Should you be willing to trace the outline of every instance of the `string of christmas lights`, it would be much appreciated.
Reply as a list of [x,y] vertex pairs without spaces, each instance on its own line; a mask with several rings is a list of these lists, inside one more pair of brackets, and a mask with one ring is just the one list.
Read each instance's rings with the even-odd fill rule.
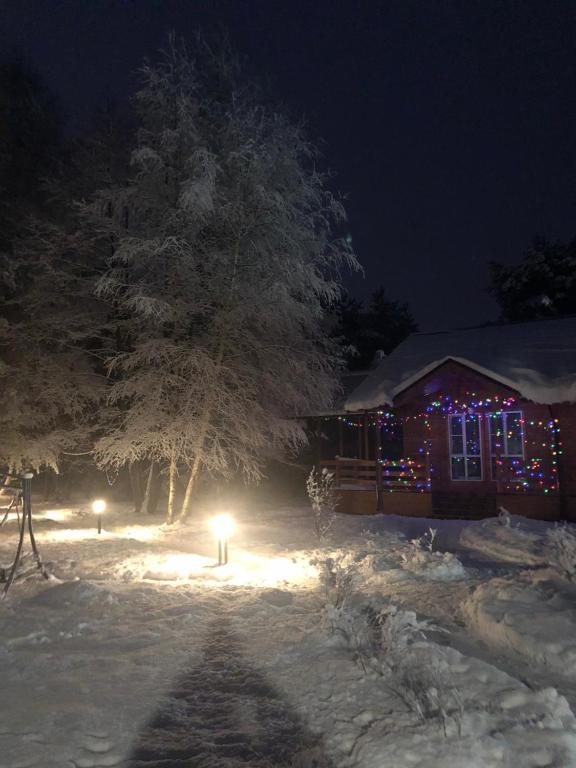
[[[393,480],[394,486],[384,490],[394,491],[398,483],[422,492],[430,491],[434,472],[430,459],[432,451],[432,428],[431,417],[436,414],[449,415],[471,415],[478,412],[489,420],[490,470],[489,479],[498,483],[499,490],[505,492],[532,491],[537,490],[545,494],[558,492],[558,458],[562,453],[559,419],[525,419],[517,398],[497,395],[480,398],[473,392],[466,392],[463,400],[446,395],[435,396],[423,410],[415,414],[406,415],[384,410],[371,411],[363,415],[337,416],[338,421],[345,426],[355,428],[378,428],[385,434],[396,434],[402,425],[412,421],[422,420],[424,428],[423,445],[419,448],[420,460],[404,459],[397,461]],[[506,455],[505,443],[521,440],[522,453]],[[515,423],[512,419],[512,427],[520,426],[520,434],[509,427],[507,415],[519,413],[520,417]],[[379,464],[384,465],[387,460],[382,458],[383,445],[380,448]],[[392,476],[383,473],[384,483]],[[527,434],[526,426],[531,427]]]

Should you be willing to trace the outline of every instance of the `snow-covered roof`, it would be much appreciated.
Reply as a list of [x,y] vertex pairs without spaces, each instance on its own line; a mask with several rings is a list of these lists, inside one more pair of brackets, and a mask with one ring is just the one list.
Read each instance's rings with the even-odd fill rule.
[[346,398],[345,409],[351,411],[370,409],[392,404],[394,397],[420,378],[447,360],[454,360],[515,390],[524,397],[538,403],[576,402],[576,317],[471,328],[445,332],[411,334]]

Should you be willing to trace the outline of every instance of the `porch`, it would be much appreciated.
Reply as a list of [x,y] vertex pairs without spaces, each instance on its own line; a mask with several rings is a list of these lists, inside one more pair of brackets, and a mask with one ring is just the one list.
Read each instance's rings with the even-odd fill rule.
[[374,514],[379,513],[402,516],[480,519],[497,515],[500,506],[505,507],[510,513],[542,519],[557,520],[560,516],[560,496],[556,493],[544,493],[536,486],[530,487],[526,482],[515,484],[510,482],[509,473],[504,472],[488,486],[480,483],[477,490],[461,485],[447,489],[444,482],[434,483],[428,455],[425,462],[410,458],[391,460],[373,460],[337,457],[320,461],[320,466],[332,474],[339,499],[339,511],[350,514]]

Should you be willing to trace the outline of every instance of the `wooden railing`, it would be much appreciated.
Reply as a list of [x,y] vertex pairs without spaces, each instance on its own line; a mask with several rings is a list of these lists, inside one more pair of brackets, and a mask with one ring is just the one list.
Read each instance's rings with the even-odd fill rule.
[[395,461],[387,460],[380,461],[382,479],[381,484],[382,491],[415,492],[428,492],[430,489],[429,479],[426,465],[411,459],[400,459]]
[[338,458],[331,460],[323,460],[320,465],[333,474],[336,487],[342,489],[348,488],[359,490],[366,490],[378,489],[384,492],[428,492],[430,488],[426,465],[411,459],[387,460],[376,461],[344,458]]

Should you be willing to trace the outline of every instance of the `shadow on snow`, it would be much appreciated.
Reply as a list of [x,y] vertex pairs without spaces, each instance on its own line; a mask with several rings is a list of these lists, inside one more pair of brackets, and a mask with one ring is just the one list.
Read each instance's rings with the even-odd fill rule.
[[266,679],[243,659],[238,639],[231,630],[229,621],[224,618],[213,622],[206,636],[201,663],[182,674],[154,716],[142,732],[127,764],[127,768],[234,768],[244,766],[288,766],[295,768],[331,768],[331,762],[324,756],[320,741],[309,733],[289,705]]

